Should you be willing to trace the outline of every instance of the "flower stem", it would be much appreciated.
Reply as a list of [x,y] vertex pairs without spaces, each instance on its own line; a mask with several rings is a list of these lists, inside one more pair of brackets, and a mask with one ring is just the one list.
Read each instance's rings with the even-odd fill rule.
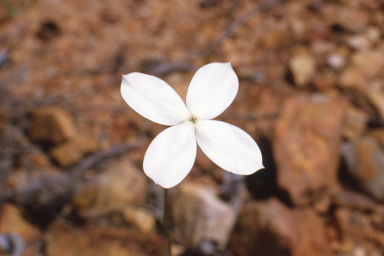
[[168,256],[172,256],[171,251],[171,239],[169,227],[168,207],[168,189],[164,189],[164,212],[163,221],[166,234],[167,238],[167,242]]

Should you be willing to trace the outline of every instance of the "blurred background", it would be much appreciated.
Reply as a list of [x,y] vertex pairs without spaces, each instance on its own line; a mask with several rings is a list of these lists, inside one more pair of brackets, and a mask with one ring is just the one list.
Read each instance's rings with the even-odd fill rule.
[[166,256],[166,240],[162,226],[163,190],[146,177],[142,169],[142,160],[149,143],[165,128],[141,117],[124,102],[120,94],[121,74],[141,72],[157,76],[168,82],[184,99],[192,76],[199,67],[212,62],[230,62],[241,81],[239,91],[233,103],[218,119],[241,127],[256,140],[262,151],[265,168],[248,177],[233,175],[220,169],[199,150],[193,170],[182,183],[169,191],[173,248],[173,255],[280,256],[384,256],[384,0],[196,0],[192,1],[124,0],[0,0],[0,255],[48,256],[99,255]]

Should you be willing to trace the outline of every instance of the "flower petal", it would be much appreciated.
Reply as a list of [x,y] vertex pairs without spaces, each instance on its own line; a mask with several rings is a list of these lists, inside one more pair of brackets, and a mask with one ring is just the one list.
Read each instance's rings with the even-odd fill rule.
[[154,122],[165,125],[173,125],[180,124],[188,118],[189,113],[183,101],[173,88],[169,86],[166,82],[156,77],[140,73],[135,72],[123,76],[121,87],[121,93],[123,98],[130,107],[144,117]]
[[196,127],[196,139],[198,144],[204,153],[214,162],[223,169],[236,174],[247,175],[251,174],[260,169],[264,168],[262,164],[262,156],[259,148],[253,138],[240,128],[224,122],[212,120],[200,120]]
[[197,147],[194,132],[194,126],[189,122],[184,122],[184,123],[168,128],[159,134],[152,142],[146,152],[143,164],[144,171],[148,177],[149,177],[157,184],[165,188],[170,188],[177,185],[185,178],[192,168],[195,161]]
[[202,119],[211,119],[216,117],[222,113],[233,101],[238,91],[239,83],[237,76],[231,66],[230,62],[226,63],[211,63],[200,68],[193,77],[188,89],[186,101],[187,107],[190,112]]

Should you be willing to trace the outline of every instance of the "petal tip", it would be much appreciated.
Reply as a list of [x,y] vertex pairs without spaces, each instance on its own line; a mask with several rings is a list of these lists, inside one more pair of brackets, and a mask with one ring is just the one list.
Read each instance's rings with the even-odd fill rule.
[[261,165],[257,167],[255,172],[257,172],[263,169],[266,169],[262,164]]
[[180,183],[181,181],[179,183],[175,184],[168,184],[166,183],[162,184],[161,182],[157,182],[153,180],[155,184],[164,188],[165,189],[169,189],[174,187]]
[[223,64],[227,65],[232,69],[233,69],[232,64],[232,62],[230,61]]
[[169,189],[170,187],[166,185],[162,185],[159,183],[154,181],[155,184],[164,188],[165,189]]

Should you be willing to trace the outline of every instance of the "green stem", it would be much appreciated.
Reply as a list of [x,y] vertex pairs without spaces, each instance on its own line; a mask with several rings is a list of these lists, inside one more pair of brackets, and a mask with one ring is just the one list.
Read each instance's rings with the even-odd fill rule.
[[171,239],[169,227],[168,206],[168,189],[164,189],[164,217],[163,221],[167,238],[167,244],[168,252],[168,256],[172,256],[171,251]]

